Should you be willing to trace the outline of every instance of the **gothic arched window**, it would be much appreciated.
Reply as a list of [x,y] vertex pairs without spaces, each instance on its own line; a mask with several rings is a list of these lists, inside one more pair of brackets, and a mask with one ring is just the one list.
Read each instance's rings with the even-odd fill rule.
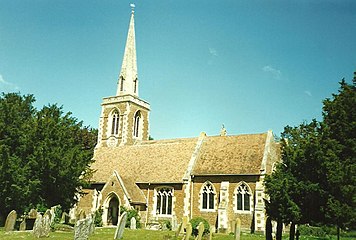
[[111,130],[111,134],[113,135],[117,135],[119,130],[119,118],[120,116],[118,111],[116,110],[112,113],[111,118],[112,123]]
[[120,86],[120,91],[123,91],[124,89],[124,82],[125,78],[124,80],[123,76],[120,76],[119,78],[120,84],[119,82]]
[[215,207],[215,192],[213,186],[210,182],[206,182],[203,186],[201,190],[201,209],[204,210],[213,210]]
[[133,132],[134,137],[139,137],[140,126],[141,118],[141,112],[139,111],[137,111],[134,117],[134,134]]
[[173,206],[172,207],[173,199],[173,189],[171,188],[158,188],[160,189],[156,189],[156,215],[171,215]]
[[248,186],[244,183],[243,183],[237,187],[235,191],[236,201],[236,210],[239,211],[250,211],[251,209],[251,199],[252,195]]

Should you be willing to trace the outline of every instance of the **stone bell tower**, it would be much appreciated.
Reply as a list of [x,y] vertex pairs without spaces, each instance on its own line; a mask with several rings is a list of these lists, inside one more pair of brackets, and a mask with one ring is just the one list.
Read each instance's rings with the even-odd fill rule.
[[139,88],[139,83],[137,71],[136,46],[135,41],[134,9],[132,6],[130,22],[122,65],[118,79],[116,96],[103,98],[101,115],[99,124],[98,143],[97,147],[111,147],[134,144],[143,140],[148,140],[149,136],[149,115],[150,107],[149,103],[139,98],[138,92]]

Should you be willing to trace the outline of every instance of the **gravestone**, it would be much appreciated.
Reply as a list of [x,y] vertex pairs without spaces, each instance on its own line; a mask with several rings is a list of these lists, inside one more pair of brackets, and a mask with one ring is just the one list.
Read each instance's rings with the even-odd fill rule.
[[34,234],[36,238],[40,238],[42,234],[42,216],[39,212],[38,214],[34,224],[33,230],[33,234]]
[[204,226],[203,222],[200,222],[198,225],[197,230],[198,228],[198,234],[196,240],[201,240],[204,232]]
[[89,238],[90,230],[90,224],[91,218],[87,218],[89,219],[82,219],[77,221],[74,228],[74,240],[86,240]]
[[183,216],[182,219],[182,227],[181,231],[183,231],[180,233],[184,233],[184,229],[186,229],[188,221],[188,217],[187,216]]
[[132,217],[130,221],[130,229],[136,229],[136,218],[134,217]]
[[114,239],[121,239],[123,235],[124,230],[127,218],[127,212],[124,212],[120,217],[117,225],[116,232],[115,231]]
[[241,230],[241,221],[238,217],[236,220],[235,233],[234,231],[235,236],[235,240],[240,240]]
[[37,218],[37,214],[38,214],[36,209],[31,209],[29,213],[28,214],[28,218],[36,219]]
[[26,229],[26,220],[24,219],[20,224],[19,231],[25,231]]
[[230,231],[231,233],[235,233],[236,226],[236,222],[237,221],[234,220],[230,221]]
[[212,226],[210,228],[209,238],[207,239],[212,240],[213,236],[213,235],[215,232],[215,228],[216,227]]
[[48,237],[51,230],[51,223],[52,215],[49,209],[45,212],[45,213],[42,218],[42,225],[43,231],[42,229],[43,236]]
[[64,224],[68,224],[69,222],[70,217],[68,213],[64,212],[63,211],[60,223]]
[[88,217],[90,217],[90,221],[88,222],[89,224],[89,235],[93,234],[95,230],[95,229],[94,214],[92,214]]
[[5,232],[12,231],[14,230],[15,222],[16,224],[17,214],[15,210],[12,210],[8,215],[6,219],[4,228]]
[[191,236],[192,232],[192,226],[190,222],[188,222],[186,226],[186,236],[185,234],[184,240],[189,240]]
[[180,223],[176,231],[175,232],[175,237],[178,237],[181,231],[182,227],[182,223]]
[[172,229],[170,230],[175,231],[176,231],[178,226],[177,219],[176,215],[173,215],[171,222]]

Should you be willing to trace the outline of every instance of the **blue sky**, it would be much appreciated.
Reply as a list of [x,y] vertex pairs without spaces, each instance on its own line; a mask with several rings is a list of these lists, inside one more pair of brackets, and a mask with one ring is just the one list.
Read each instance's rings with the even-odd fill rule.
[[[350,83],[356,68],[356,1],[347,0],[323,1],[314,0],[302,1],[258,1],[248,0],[212,1],[137,0],[135,12],[136,40],[140,89],[140,97],[151,103],[150,132],[155,139],[198,136],[203,130],[209,135],[217,135],[223,123],[229,134],[256,133],[272,130],[278,136],[286,125],[297,125],[305,120],[309,121],[313,118],[321,119],[322,100],[338,90],[338,81],[344,78]],[[101,107],[102,98],[115,95],[117,78],[120,71],[130,16],[130,1],[119,0],[56,0],[0,0],[0,92],[19,91],[23,94],[34,94],[39,108],[50,103],[58,103],[87,125],[97,128]]]

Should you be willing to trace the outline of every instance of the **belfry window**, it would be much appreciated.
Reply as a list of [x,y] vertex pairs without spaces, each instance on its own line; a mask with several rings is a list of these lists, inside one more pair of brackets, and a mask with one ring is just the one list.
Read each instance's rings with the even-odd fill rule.
[[172,211],[173,195],[173,190],[170,188],[161,188],[156,190],[156,215],[172,215]]
[[122,77],[124,76],[120,76],[119,80],[120,78],[120,91],[123,91],[124,89],[124,80],[126,80]]
[[204,184],[201,191],[201,209],[204,210],[213,210],[215,207],[215,195],[216,195],[212,184],[209,182],[208,182]]
[[112,114],[112,118],[111,121],[112,119],[111,134],[113,135],[117,135],[119,130],[119,116],[120,118],[119,112],[115,110]]
[[138,139],[139,135],[140,128],[141,126],[140,127],[141,122],[140,124],[141,120],[141,112],[139,111],[137,111],[134,117],[134,134],[133,132],[134,137],[137,137]]
[[135,78],[134,83],[134,93],[137,93],[137,84],[138,80],[139,79]]
[[245,183],[242,183],[236,190],[235,192],[236,196],[236,209],[239,211],[250,211],[251,207],[251,193],[248,187]]

